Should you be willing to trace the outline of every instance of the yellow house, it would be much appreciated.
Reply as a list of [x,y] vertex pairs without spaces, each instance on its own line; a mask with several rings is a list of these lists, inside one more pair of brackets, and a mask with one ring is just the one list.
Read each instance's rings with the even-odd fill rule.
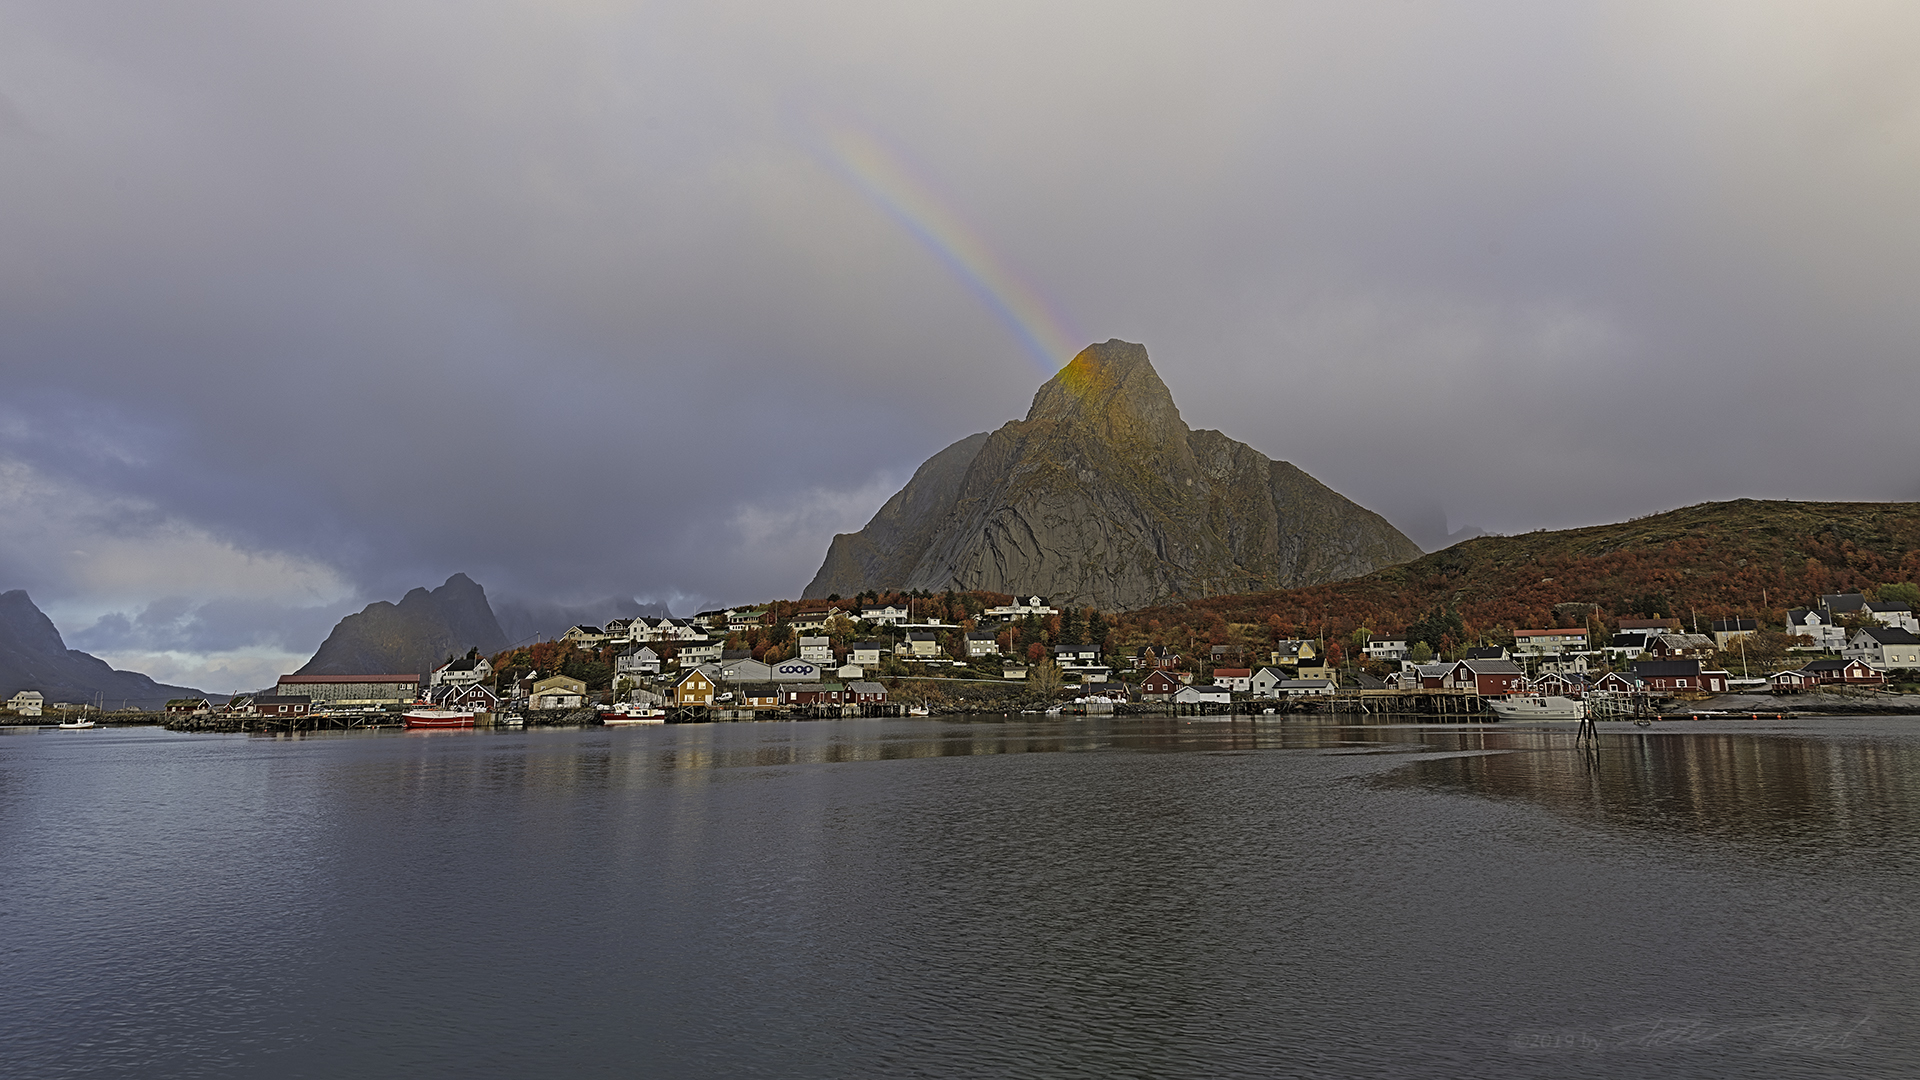
[[714,701],[715,683],[702,671],[694,667],[685,671],[673,685],[673,699],[675,706],[712,705]]
[[556,675],[534,682],[529,697],[529,708],[536,709],[578,708],[584,704],[586,690],[585,683],[581,680],[561,675]]

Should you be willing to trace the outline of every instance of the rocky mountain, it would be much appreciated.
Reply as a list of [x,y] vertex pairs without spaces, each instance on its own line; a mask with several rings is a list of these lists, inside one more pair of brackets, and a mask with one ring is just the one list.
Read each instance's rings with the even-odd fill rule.
[[449,656],[462,655],[475,646],[485,655],[504,650],[508,641],[487,600],[484,589],[464,574],[455,574],[437,589],[414,588],[397,604],[383,601],[370,604],[361,612],[342,619],[298,675],[426,673],[438,667]]
[[994,590],[1124,610],[1180,599],[1309,585],[1347,578],[1420,557],[1420,549],[1377,514],[1358,506],[1287,462],[1274,461],[1217,431],[1188,429],[1142,346],[1115,340],[1086,349],[1037,392],[1026,419],[961,440],[929,459],[859,533],[837,535],[805,596],[851,595],[873,588]]
[[87,653],[67,648],[57,628],[22,589],[0,593],[0,699],[9,698],[21,690],[39,690],[47,701],[83,703],[101,700],[108,709],[124,707],[160,708],[170,698],[207,695],[190,688],[160,684],[143,674],[113,669],[106,662]]

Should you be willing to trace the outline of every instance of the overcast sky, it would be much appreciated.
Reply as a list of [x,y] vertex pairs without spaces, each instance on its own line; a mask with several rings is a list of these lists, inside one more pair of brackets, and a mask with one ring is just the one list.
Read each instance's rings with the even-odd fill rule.
[[1919,499],[1920,5],[1895,3],[1002,3],[220,2],[0,1],[0,589],[26,587],[76,646],[161,677],[219,690],[253,686],[305,659],[340,614],[464,570],[498,597],[662,599],[676,611],[799,594],[836,531],[854,530],[935,450],[1016,417],[1073,346],[1114,337],[1145,343],[1187,419],[1294,462],[1433,548],[1466,527],[1508,532],[1599,523],[1727,497]]

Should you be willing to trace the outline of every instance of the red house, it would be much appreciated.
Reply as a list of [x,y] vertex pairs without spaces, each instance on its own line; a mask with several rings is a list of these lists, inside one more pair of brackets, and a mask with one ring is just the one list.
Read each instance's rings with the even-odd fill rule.
[[1169,701],[1183,684],[1165,670],[1156,669],[1150,672],[1141,684],[1140,694],[1142,701]]
[[1801,670],[1819,684],[1870,685],[1880,685],[1885,683],[1885,675],[1858,659],[1846,660],[1836,658],[1812,661]]
[[1526,691],[1526,673],[1511,661],[1497,660],[1464,660],[1456,663],[1444,680],[1445,687],[1455,689],[1471,689],[1483,696],[1499,696]]

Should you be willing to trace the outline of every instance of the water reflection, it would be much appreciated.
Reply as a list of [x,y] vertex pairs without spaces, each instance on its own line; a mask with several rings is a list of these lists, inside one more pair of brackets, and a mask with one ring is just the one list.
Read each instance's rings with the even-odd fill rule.
[[1421,760],[1382,779],[1385,784],[1432,787],[1535,802],[1559,814],[1605,823],[1789,845],[1796,849],[1842,845],[1850,848],[1907,847],[1920,835],[1920,745],[1910,721],[1838,721],[1796,730],[1743,730],[1727,727],[1603,734],[1593,748],[1578,746],[1567,733],[1515,730],[1491,739],[1479,734],[1426,731],[1422,739],[1433,748],[1475,749],[1503,743],[1507,753]]

